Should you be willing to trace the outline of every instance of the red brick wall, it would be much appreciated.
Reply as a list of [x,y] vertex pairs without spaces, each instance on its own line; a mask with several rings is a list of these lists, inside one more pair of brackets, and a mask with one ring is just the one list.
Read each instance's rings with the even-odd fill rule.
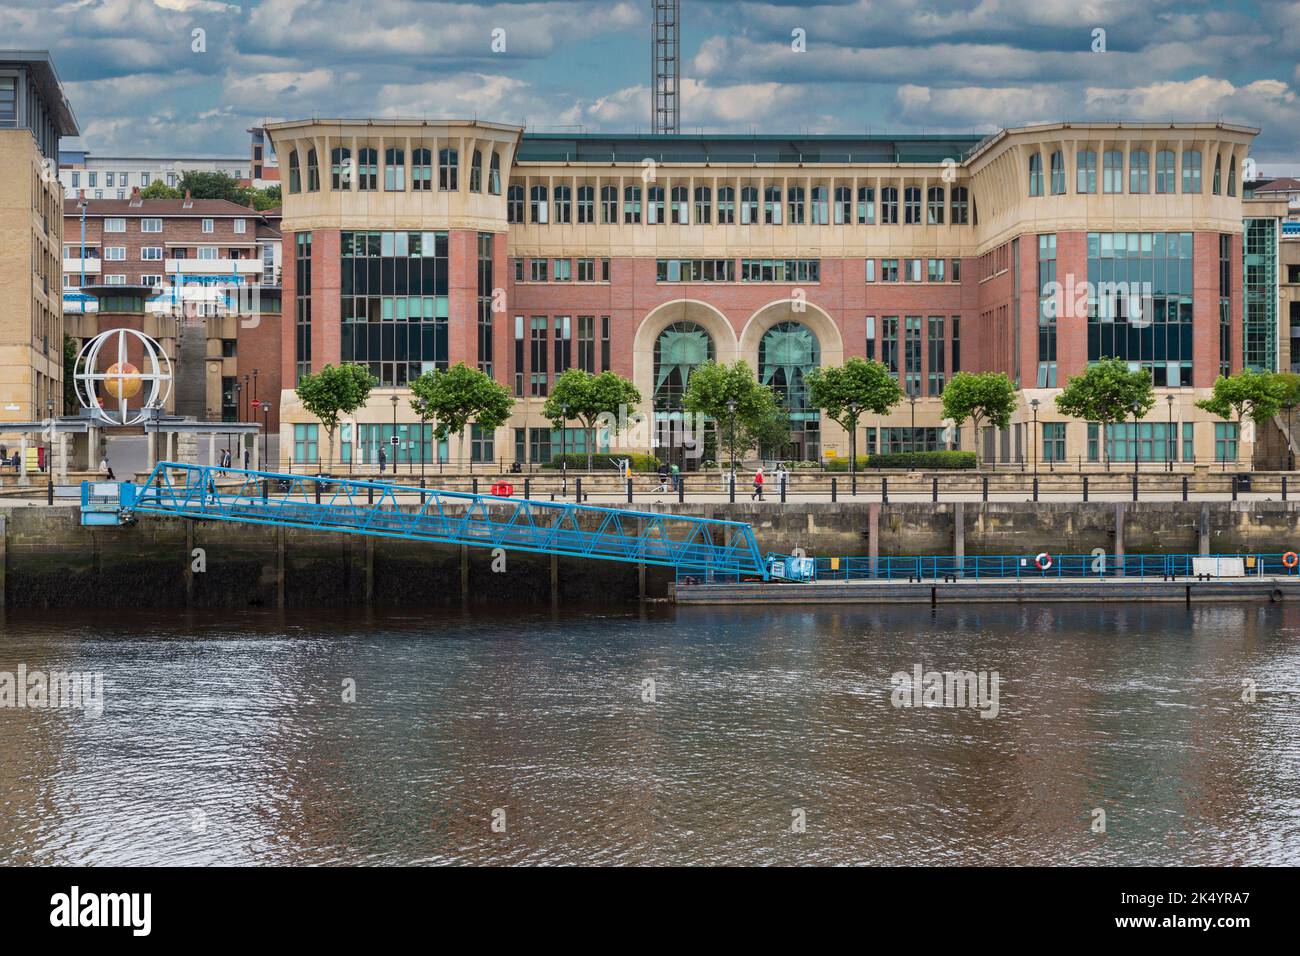
[[280,326],[280,374],[282,383],[295,383],[295,338],[296,316],[295,300],[296,290],[296,233],[284,232],[283,238],[282,283],[282,320]]
[[[251,414],[250,403],[253,397],[272,403],[268,424],[273,433],[279,426],[281,381],[293,381],[282,377],[282,350],[284,318],[273,314],[262,314],[253,325],[251,318],[240,319],[237,331],[236,363],[238,380],[243,383],[245,374],[249,376],[249,391],[243,400],[245,408]],[[252,418],[260,424],[265,420],[259,410]],[[253,369],[258,371],[255,391],[252,384]]]

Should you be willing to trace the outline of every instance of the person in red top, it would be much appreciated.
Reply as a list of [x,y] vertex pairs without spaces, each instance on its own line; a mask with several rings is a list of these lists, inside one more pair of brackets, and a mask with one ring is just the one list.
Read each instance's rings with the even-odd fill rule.
[[751,500],[763,500],[763,493],[764,477],[762,468],[760,466],[755,473],[753,481],[753,491],[751,495]]

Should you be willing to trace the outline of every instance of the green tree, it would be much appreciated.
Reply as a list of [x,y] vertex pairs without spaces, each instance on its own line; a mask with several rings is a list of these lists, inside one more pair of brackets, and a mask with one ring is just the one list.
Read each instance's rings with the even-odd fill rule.
[[761,414],[739,422],[739,447],[759,449],[774,449],[778,450],[790,440],[790,431],[789,416],[786,410],[774,401],[770,408]]
[[1127,362],[1116,357],[1091,364],[1082,375],[1072,376],[1063,390],[1055,399],[1057,409],[1063,414],[1089,422],[1097,422],[1102,424],[1105,463],[1109,469],[1109,442],[1106,435],[1112,425],[1125,421],[1136,413],[1138,418],[1144,417],[1154,405],[1155,397],[1151,374],[1145,369],[1130,370]]
[[[839,424],[851,435],[856,436],[859,419],[864,414],[887,415],[902,399],[902,391],[897,381],[881,363],[855,357],[849,359],[843,366],[814,369],[807,377],[811,404],[827,412],[829,418]],[[855,468],[857,463],[851,460],[850,469]],[[851,450],[851,457],[857,456]]]
[[260,211],[282,206],[281,188],[278,184],[267,188],[243,187],[239,189],[239,197],[236,201],[241,204]]
[[180,199],[184,197],[182,191],[176,188],[167,186],[163,180],[157,178],[147,186],[141,189],[141,197],[145,199]]
[[301,376],[295,391],[304,409],[318,418],[327,433],[328,445],[327,461],[333,461],[334,437],[341,417],[350,414],[365,405],[371,390],[378,383],[362,365],[348,363],[337,366],[326,365],[317,373],[307,373]]
[[488,431],[494,431],[509,419],[514,403],[508,389],[480,370],[468,367],[462,361],[445,371],[439,370],[423,373],[410,384],[412,395],[411,406],[423,420],[432,419],[437,423],[435,433],[439,440],[452,434],[459,437],[460,457],[464,461],[464,432],[471,421]]
[[1279,410],[1287,414],[1287,424],[1285,438],[1286,449],[1283,468],[1289,468],[1291,441],[1290,431],[1292,414],[1296,408],[1300,406],[1300,375],[1292,372],[1279,372],[1274,375],[1274,379],[1281,387]]
[[1288,394],[1289,383],[1273,373],[1245,369],[1229,377],[1220,376],[1216,379],[1210,398],[1195,403],[1197,407],[1210,412],[1227,421],[1231,421],[1235,417],[1240,430],[1241,423],[1248,419],[1255,425],[1259,425],[1271,418],[1282,408]]
[[634,411],[641,401],[640,392],[632,382],[611,371],[593,375],[581,369],[572,368],[559,375],[541,413],[558,428],[563,428],[566,418],[582,421],[587,437],[587,468],[591,471],[594,451],[596,425],[602,420],[615,435],[622,426],[629,412]]
[[228,173],[217,171],[197,171],[191,170],[183,173],[177,187],[182,195],[188,191],[193,199],[217,199],[242,204],[243,195],[239,181]]
[[711,360],[696,367],[690,376],[682,401],[683,406],[687,411],[713,419],[725,432],[725,442],[734,468],[737,451],[743,453],[757,446],[757,441],[764,430],[764,423],[775,414],[783,414],[774,392],[758,382],[749,366],[742,359],[726,366]]
[[1009,423],[1017,401],[1015,386],[1005,373],[984,372],[980,373],[958,372],[945,384],[942,394],[942,414],[959,429],[970,418],[975,431],[975,449],[977,468],[979,463],[979,430],[982,423],[1004,429]]

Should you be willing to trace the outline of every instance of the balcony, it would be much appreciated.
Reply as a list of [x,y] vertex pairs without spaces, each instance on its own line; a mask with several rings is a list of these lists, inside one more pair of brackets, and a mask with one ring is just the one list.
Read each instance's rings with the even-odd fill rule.
[[232,259],[228,258],[206,259],[190,259],[164,259],[165,272],[169,275],[227,275],[236,274],[242,276],[260,276],[263,266],[260,259]]
[[62,270],[65,275],[74,275],[79,276],[83,271],[89,275],[99,275],[101,271],[101,260],[97,258],[88,258],[84,260],[77,258],[63,258],[62,263]]

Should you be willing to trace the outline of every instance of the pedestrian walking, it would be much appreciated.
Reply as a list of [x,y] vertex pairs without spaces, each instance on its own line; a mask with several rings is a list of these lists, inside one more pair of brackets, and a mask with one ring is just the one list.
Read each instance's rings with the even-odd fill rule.
[[250,460],[250,453],[249,449],[245,448],[243,452],[243,469],[248,471]]
[[675,492],[680,490],[682,479],[680,468],[675,462],[670,467],[670,472],[672,483],[672,490]]
[[755,472],[753,480],[753,491],[751,495],[751,500],[756,500],[763,501],[764,476],[762,467],[760,465]]
[[381,446],[378,451],[378,459],[379,473],[383,475],[387,461],[387,456],[383,447]]
[[659,484],[655,493],[666,493],[669,489],[670,472],[667,463],[660,462],[658,469]]

